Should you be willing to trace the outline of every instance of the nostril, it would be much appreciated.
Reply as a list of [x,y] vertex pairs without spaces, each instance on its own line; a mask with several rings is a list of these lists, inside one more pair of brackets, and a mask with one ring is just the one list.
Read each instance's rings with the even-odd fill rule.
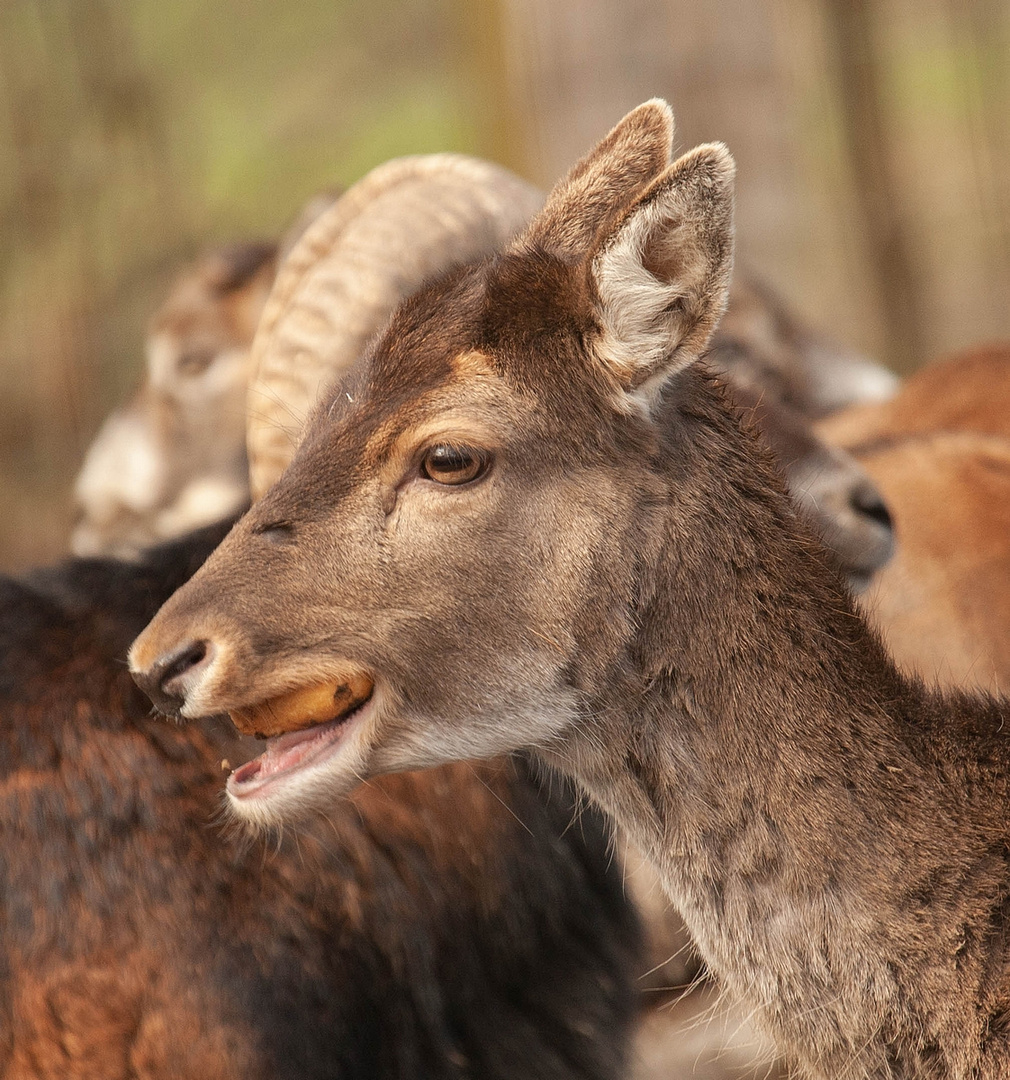
[[204,640],[188,642],[156,660],[147,671],[135,674],[135,679],[139,686],[151,699],[157,710],[177,717],[186,703],[186,699],[201,671],[210,666],[215,652],[214,643]]
[[180,677],[185,675],[204,661],[208,653],[208,642],[200,640],[186,645],[176,652],[162,659],[158,664],[161,668],[161,687],[170,693],[170,686]]
[[880,495],[874,487],[867,485],[861,485],[853,491],[851,498],[851,505],[858,513],[872,519],[889,531],[893,531],[893,520],[887,507]]

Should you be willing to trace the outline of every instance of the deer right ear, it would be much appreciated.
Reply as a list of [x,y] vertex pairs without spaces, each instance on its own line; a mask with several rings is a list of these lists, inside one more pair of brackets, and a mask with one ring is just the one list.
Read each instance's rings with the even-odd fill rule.
[[589,343],[595,358],[623,393],[623,404],[650,409],[664,381],[702,355],[724,309],[732,270],[734,162],[721,143],[697,147],[669,167],[600,239],[598,250],[591,260],[590,273],[595,293],[595,318],[598,330]]
[[591,282],[597,332],[589,343],[595,358],[618,387],[621,408],[644,407],[648,412],[664,380],[700,356],[724,309],[732,265],[734,162],[721,144],[703,145],[671,164],[673,117],[668,104],[655,98],[632,111],[554,187],[542,209],[515,243],[515,249],[536,247],[572,265],[582,265]]

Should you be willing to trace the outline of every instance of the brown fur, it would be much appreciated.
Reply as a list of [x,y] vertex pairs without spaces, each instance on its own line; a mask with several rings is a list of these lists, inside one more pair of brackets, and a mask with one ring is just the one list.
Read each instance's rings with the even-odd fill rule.
[[615,1080],[622,1074],[636,998],[637,932],[609,853],[608,830],[596,815],[578,812],[557,779],[541,781],[518,759],[391,776],[361,789],[326,815],[265,845],[241,841],[218,826],[222,757],[237,765],[251,753],[224,721],[210,721],[181,728],[154,717],[121,662],[127,644],[161,600],[186,579],[223,533],[219,528],[146,554],[137,565],[77,560],[21,583],[0,578],[0,1076],[7,1080],[270,1080],[281,1077],[381,1080],[488,1076]]
[[845,450],[832,446],[815,433],[808,418],[775,391],[774,383],[766,390],[731,375],[727,382],[732,398],[743,408],[746,416],[764,436],[784,475],[797,508],[805,515],[827,548],[833,552],[854,590],[862,591],[878,571],[888,562],[894,549],[893,532],[888,504],[864,466]]
[[[376,773],[524,745],[576,778],[656,863],[707,962],[807,1074],[821,1077],[998,1080],[1010,1069],[1010,972],[1005,898],[1010,887],[1010,752],[1004,733],[1010,711],[1004,702],[935,695],[900,674],[857,612],[836,570],[786,498],[783,482],[714,377],[695,361],[724,298],[731,248],[731,162],[720,147],[702,148],[666,167],[644,188],[636,166],[651,155],[613,136],[575,169],[612,201],[554,198],[520,241],[492,260],[436,283],[405,305],[347,383],[317,411],[286,475],[241,522],[193,581],[170,600],[132,648],[134,673],[162,706],[190,716],[268,698],[287,681],[320,678],[335,661],[359,663],[375,677],[376,693],[335,747],[258,794],[230,787],[233,806],[248,818],[295,815]],[[435,438],[487,453],[482,478],[458,489],[436,483],[422,469]],[[663,117],[647,123],[637,110],[624,128],[669,150]],[[495,374],[469,380],[454,369],[453,357],[478,349]],[[215,646],[194,663],[179,664],[196,639]],[[633,258],[649,249],[651,273]]]
[[879,404],[855,406],[823,421],[818,430],[833,444],[857,451],[872,450],[876,444],[907,436],[946,432],[971,432],[1010,438],[1010,344],[994,344],[973,348],[922,368],[906,381],[893,399]]
[[1010,348],[991,344],[970,350],[917,371],[889,403],[849,409],[819,424],[821,434],[850,448],[884,493],[896,519],[899,541],[896,557],[876,579],[865,599],[865,607],[880,628],[897,661],[906,669],[943,685],[1005,689],[1010,686],[1010,592],[1010,523],[1008,519],[1010,443]]

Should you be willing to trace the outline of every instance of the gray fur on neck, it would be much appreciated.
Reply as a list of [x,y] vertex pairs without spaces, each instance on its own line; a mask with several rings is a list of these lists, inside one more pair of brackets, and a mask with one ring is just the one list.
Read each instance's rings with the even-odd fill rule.
[[[990,1076],[986,1050],[1003,1039],[1008,987],[1003,965],[990,959],[1002,935],[1010,853],[1004,817],[1009,762],[990,702],[942,701],[896,673],[874,634],[859,620],[839,576],[790,509],[772,472],[754,464],[763,452],[728,414],[708,376],[695,371],[678,378],[666,407],[676,415],[662,467],[676,477],[676,500],[658,509],[640,554],[638,632],[586,708],[586,721],[551,761],[568,769],[653,858],[707,961],[732,991],[758,1006],[770,1030],[817,1075],[840,1077]],[[706,487],[706,499],[692,497],[691,476]],[[746,481],[733,465],[746,457]],[[694,563],[703,561],[707,571],[700,581]]]

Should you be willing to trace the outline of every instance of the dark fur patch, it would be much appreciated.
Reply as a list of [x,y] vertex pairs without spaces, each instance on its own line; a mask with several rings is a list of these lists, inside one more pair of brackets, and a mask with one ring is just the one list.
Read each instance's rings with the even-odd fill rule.
[[86,559],[32,575],[29,582],[0,581],[0,716],[0,1067],[67,1077],[127,1075],[132,1060],[151,1076],[385,1078],[537,1077],[612,1080],[622,1073],[635,1000],[639,931],[608,853],[608,828],[594,811],[570,829],[575,799],[567,784],[534,780],[522,759],[386,778],[269,848],[233,841],[211,825],[219,813],[222,757],[238,763],[250,754],[228,726],[212,721],[180,727],[155,717],[130,681],[122,658],[129,641],[164,599],[196,569],[227,529],[222,526],[150,552],[140,566]]

